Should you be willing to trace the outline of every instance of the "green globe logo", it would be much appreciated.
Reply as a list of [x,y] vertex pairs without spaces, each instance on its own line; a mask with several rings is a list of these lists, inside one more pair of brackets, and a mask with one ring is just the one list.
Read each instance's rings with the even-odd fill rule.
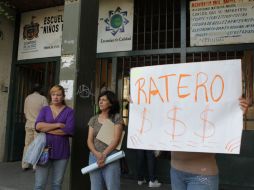
[[121,15],[117,14],[116,14],[112,16],[110,20],[110,24],[112,28],[117,28],[121,27],[123,23],[123,19]]
[[115,11],[113,10],[109,10],[108,13],[108,17],[106,18],[101,18],[102,21],[103,19],[106,24],[105,29],[106,32],[110,32],[114,37],[117,33],[124,33],[125,31],[125,27],[129,22],[130,21],[126,18],[128,14],[128,11],[121,11],[123,10],[119,7],[117,7]]

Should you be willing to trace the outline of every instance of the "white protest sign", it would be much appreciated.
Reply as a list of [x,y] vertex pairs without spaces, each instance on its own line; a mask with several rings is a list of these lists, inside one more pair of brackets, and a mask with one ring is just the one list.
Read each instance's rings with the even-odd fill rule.
[[132,102],[130,106],[127,147],[137,149],[163,150],[174,151],[199,152],[228,153],[237,154],[240,150],[241,137],[243,124],[242,112],[239,105],[239,98],[242,94],[241,65],[241,60],[229,60],[225,61],[202,62],[196,63],[159,65],[159,66],[140,67],[131,69],[131,77],[130,81],[131,95]]

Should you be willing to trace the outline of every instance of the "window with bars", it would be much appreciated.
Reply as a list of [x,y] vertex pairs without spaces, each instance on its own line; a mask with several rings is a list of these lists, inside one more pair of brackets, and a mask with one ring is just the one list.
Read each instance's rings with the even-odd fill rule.
[[[190,47],[190,39],[189,4],[190,0],[186,1],[186,26],[181,28],[181,7],[181,1],[173,0],[134,0],[134,18],[133,41],[133,51],[138,52],[135,56],[130,53],[130,55],[125,57],[116,56],[117,72],[117,76],[118,94],[122,102],[123,114],[127,122],[128,114],[126,107],[127,102],[126,100],[129,93],[129,78],[130,68],[135,67],[168,64],[174,64],[181,63],[182,50],[176,51],[171,51],[176,53],[160,53],[165,50],[174,50],[178,48],[185,47],[181,46],[181,30],[186,30],[186,43],[187,53],[185,54],[186,62],[194,62],[220,60],[237,59],[241,59],[243,64],[243,92],[246,97],[248,97],[251,104],[254,102],[253,93],[253,85],[254,81],[253,76],[253,50],[247,53],[247,52],[243,47],[240,51],[236,45],[229,51],[226,46],[208,47],[200,49],[197,49]],[[101,77],[97,76],[97,87],[100,89],[103,83],[110,87],[112,82],[110,77],[108,78],[110,70],[112,67],[112,58],[106,58],[104,59],[98,59],[97,65],[98,63],[97,69],[102,76]],[[254,129],[254,115],[253,106],[251,106],[245,120],[245,129]],[[144,56],[142,50],[149,50],[149,53],[146,52]],[[100,65],[107,64],[109,68],[106,68]]]
[[134,19],[133,42],[133,50],[163,49],[166,48],[176,48],[180,47],[180,1],[174,0],[140,0],[138,1],[134,1]]

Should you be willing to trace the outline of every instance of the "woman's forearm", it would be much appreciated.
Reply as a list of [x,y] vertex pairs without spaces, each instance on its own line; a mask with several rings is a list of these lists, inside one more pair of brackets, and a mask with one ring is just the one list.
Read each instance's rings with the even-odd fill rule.
[[47,133],[55,135],[63,136],[67,134],[62,130],[60,129],[55,129],[57,130],[48,131]]
[[43,132],[48,132],[54,130],[63,128],[65,125],[61,123],[51,123],[39,122],[38,124],[37,122],[36,129],[37,130]]
[[89,127],[87,142],[87,145],[89,149],[97,158],[100,157],[101,152],[100,154],[100,152],[96,150],[94,143],[93,130],[93,128],[91,127]]
[[88,138],[87,143],[88,147],[91,152],[96,156],[99,152],[96,150],[94,145],[93,142],[91,142]]

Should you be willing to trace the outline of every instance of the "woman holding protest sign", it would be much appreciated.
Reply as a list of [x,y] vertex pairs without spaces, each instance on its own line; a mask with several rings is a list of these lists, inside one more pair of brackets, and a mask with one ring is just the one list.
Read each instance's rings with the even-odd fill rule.
[[[120,190],[120,165],[119,160],[106,165],[105,164],[106,157],[116,152],[116,148],[121,140],[123,129],[124,122],[122,118],[119,113],[120,109],[119,103],[114,93],[110,91],[103,91],[98,98],[99,109],[99,113],[91,118],[88,124],[89,125],[89,129],[87,143],[88,147],[90,150],[89,160],[89,164],[97,162],[99,169],[91,172],[90,171],[91,190],[105,189],[105,185],[108,190]],[[113,123],[114,131],[114,137],[109,145],[106,144],[96,138],[96,137],[104,123],[108,121],[109,119]]]
[[[171,152],[171,182],[172,190],[218,190],[219,183],[218,174],[218,169],[215,157],[215,154],[211,153],[203,153],[181,152]],[[240,106],[244,115],[248,108],[248,103],[246,99],[240,97],[239,102]]]

